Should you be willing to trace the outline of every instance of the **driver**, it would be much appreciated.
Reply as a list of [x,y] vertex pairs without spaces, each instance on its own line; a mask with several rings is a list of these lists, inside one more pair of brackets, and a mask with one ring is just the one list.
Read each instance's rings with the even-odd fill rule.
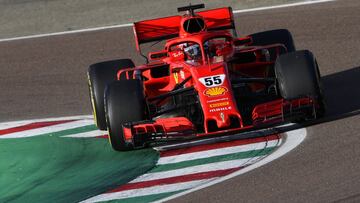
[[192,61],[199,60],[201,59],[201,50],[199,45],[197,44],[193,44],[189,46],[184,48],[184,53],[185,53],[187,58],[185,59],[188,60]]

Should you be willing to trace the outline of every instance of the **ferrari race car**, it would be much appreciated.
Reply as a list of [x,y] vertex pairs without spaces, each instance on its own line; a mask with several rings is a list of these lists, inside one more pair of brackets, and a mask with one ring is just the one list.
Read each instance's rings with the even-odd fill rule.
[[[146,58],[146,64],[137,66],[129,58],[102,62],[91,65],[88,70],[89,88],[95,122],[99,130],[108,130],[110,143],[115,150],[122,151],[140,148],[152,143],[193,138],[234,134],[254,129],[283,123],[288,121],[297,122],[316,118],[324,114],[324,103],[321,90],[319,69],[314,55],[309,50],[296,50],[290,33],[287,29],[270,30],[241,37],[237,37],[232,11],[230,7],[195,12],[195,10],[204,8],[204,3],[177,8],[184,15],[179,15],[135,22],[133,27],[135,36],[136,47],[140,54]],[[141,51],[141,45],[145,43],[156,42],[166,40],[163,50],[149,53],[147,58]]]

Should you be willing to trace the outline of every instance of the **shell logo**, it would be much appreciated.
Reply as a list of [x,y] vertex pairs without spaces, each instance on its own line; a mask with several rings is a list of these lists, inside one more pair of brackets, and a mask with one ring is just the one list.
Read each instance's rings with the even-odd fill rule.
[[204,92],[205,95],[209,97],[218,96],[224,95],[227,91],[228,91],[226,87],[220,86],[216,87],[214,87],[206,89]]

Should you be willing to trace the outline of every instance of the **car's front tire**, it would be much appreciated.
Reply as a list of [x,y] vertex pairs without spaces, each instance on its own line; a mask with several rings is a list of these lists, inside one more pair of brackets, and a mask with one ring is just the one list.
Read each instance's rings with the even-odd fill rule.
[[285,54],[278,57],[275,63],[275,73],[277,81],[280,94],[284,99],[289,100],[308,96],[313,98],[317,100],[320,108],[317,109],[316,116],[318,117],[322,116],[325,112],[325,106],[320,83],[321,83],[320,73],[315,58],[311,52],[307,50],[298,51]]
[[123,130],[123,124],[129,122],[140,121],[144,120],[145,116],[145,106],[143,86],[142,81],[138,80],[123,80],[119,81],[116,81],[108,85],[106,89],[105,96],[105,106],[107,122],[107,126],[109,134],[109,140],[114,150],[119,151],[124,151],[133,149],[132,144],[125,141]]

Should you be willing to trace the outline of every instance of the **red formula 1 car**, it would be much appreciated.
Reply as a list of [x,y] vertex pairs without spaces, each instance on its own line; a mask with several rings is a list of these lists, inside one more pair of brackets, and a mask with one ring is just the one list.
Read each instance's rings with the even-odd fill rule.
[[301,121],[318,117],[324,114],[324,104],[320,86],[320,75],[317,63],[312,53],[307,50],[296,51],[290,31],[284,29],[267,31],[239,38],[237,37],[233,19],[232,9],[228,7],[197,12],[193,10],[204,8],[203,4],[178,8],[182,15],[142,21],[133,24],[137,50],[141,53],[140,44],[167,40],[163,50],[149,53],[146,64],[137,66],[129,59],[124,59],[102,62],[91,65],[88,72],[90,92],[95,121],[99,129],[109,131],[110,143],[115,150],[122,151],[142,147],[149,143],[205,136],[220,136],[226,134],[234,134],[265,126],[273,125],[289,121]]

